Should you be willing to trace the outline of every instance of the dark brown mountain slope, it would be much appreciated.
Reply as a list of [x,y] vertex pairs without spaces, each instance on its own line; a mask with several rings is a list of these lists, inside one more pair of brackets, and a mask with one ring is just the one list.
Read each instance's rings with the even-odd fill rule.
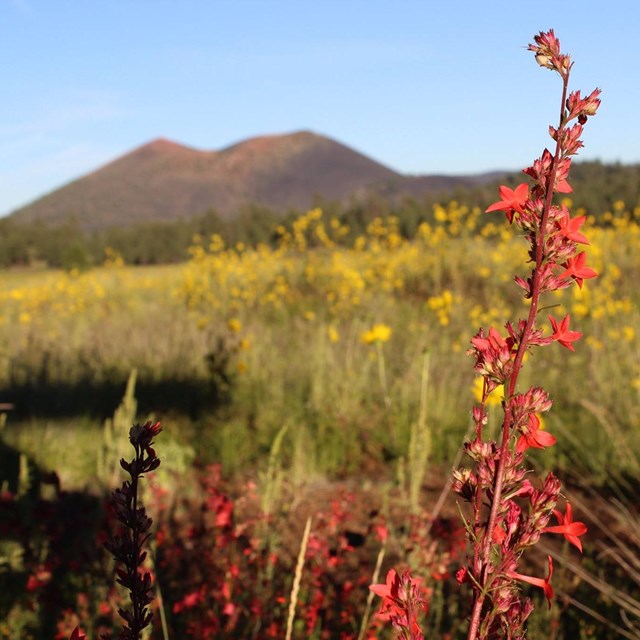
[[140,147],[90,174],[78,179],[12,213],[14,220],[26,222],[38,220],[57,226],[72,217],[87,231],[151,221],[169,221],[197,216],[212,208],[225,217],[232,217],[244,204],[255,203],[281,212],[291,208],[303,210],[311,206],[314,196],[340,201],[372,191],[393,195],[403,193],[418,195],[426,191],[467,183],[469,179],[445,177],[405,177],[332,139],[309,132],[298,132],[292,134],[252,138],[217,152],[192,149],[164,139],[159,139]]

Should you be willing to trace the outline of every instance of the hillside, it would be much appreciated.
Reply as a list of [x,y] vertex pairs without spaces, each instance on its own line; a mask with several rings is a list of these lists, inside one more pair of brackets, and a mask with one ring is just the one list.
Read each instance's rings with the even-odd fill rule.
[[420,196],[425,193],[486,182],[492,177],[404,176],[330,138],[304,131],[291,134],[252,138],[219,151],[201,151],[163,139],[157,139],[76,180],[12,213],[11,218],[17,222],[41,221],[56,227],[73,218],[85,232],[149,222],[169,222],[197,217],[212,208],[224,218],[232,218],[246,205],[255,203],[281,213],[291,209],[306,210],[318,195],[326,200],[342,202],[374,192],[387,196],[402,195]]

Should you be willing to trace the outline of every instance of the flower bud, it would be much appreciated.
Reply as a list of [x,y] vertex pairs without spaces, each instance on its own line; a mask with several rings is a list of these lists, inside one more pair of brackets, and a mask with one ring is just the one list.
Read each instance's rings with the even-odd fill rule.
[[459,494],[464,500],[471,502],[475,496],[477,489],[477,479],[474,473],[469,469],[462,468],[453,470],[453,479],[452,488],[454,492]]
[[551,68],[553,68],[550,57],[541,53],[539,53],[535,55],[536,62],[542,67]]

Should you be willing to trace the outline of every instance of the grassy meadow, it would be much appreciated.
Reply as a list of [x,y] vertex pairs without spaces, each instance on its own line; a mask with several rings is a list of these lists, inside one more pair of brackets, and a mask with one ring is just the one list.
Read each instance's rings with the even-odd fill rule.
[[[414,515],[442,490],[470,425],[470,409],[479,390],[466,349],[478,327],[501,326],[524,315],[526,304],[512,278],[516,273],[525,277],[525,246],[502,217],[452,202],[434,209],[434,223],[420,225],[414,238],[404,239],[394,218],[375,219],[364,234],[353,238],[345,224],[314,209],[287,227],[277,227],[274,245],[226,246],[220,237],[195,238],[185,264],[136,268],[125,265],[115,252],[108,252],[103,266],[85,271],[13,270],[0,273],[0,402],[11,403],[0,434],[6,456],[22,456],[43,473],[56,471],[63,489],[96,495],[113,486],[118,457],[126,454],[126,420],[152,416],[162,420],[164,431],[156,445],[163,462],[157,482],[173,492],[186,487],[193,468],[219,464],[221,482],[237,487],[251,482],[263,511],[289,517],[288,500],[309,487],[354,485],[378,490],[380,510],[390,515],[400,502]],[[635,495],[640,475],[640,235],[639,215],[619,202],[586,229],[588,261],[600,274],[597,279],[547,298],[546,305],[557,318],[571,312],[572,328],[584,333],[573,354],[557,345],[529,355],[523,375],[548,389],[555,403],[543,426],[559,438],[557,446],[531,456],[539,469],[554,469],[601,525],[589,524],[595,536],[582,567],[564,566],[561,605],[531,629],[531,638],[551,637],[542,630],[555,618],[554,637],[637,637],[621,620],[619,610],[638,615],[636,578],[640,556],[632,550],[640,529]],[[430,616],[444,620],[453,607],[450,593],[436,589]],[[22,466],[6,464],[5,490],[18,491]],[[278,549],[297,551],[299,540],[280,539]],[[565,613],[574,600],[592,612]],[[17,603],[9,603],[4,612],[18,620]],[[130,379],[129,397],[113,418]],[[597,554],[606,554],[611,565],[598,565]],[[227,637],[271,637],[264,630],[253,635]],[[303,634],[294,637],[360,637]],[[456,517],[456,505],[450,497],[448,511]],[[565,614],[573,621],[563,626],[557,621]],[[372,550],[370,579],[377,550]],[[501,407],[495,407],[495,430]]]

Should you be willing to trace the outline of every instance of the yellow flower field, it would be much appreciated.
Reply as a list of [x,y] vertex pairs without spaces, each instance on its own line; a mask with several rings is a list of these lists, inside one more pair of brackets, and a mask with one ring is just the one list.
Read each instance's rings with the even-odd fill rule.
[[[135,367],[141,385],[155,383],[206,384],[218,400],[192,414],[204,430],[205,449],[236,469],[256,457],[284,424],[294,425],[290,451],[305,449],[309,465],[323,472],[341,472],[387,456],[403,457],[419,410],[423,352],[429,352],[431,375],[427,418],[432,430],[434,459],[448,459],[466,430],[473,393],[473,371],[465,352],[477,327],[501,326],[523,314],[524,303],[512,275],[524,262],[524,248],[500,214],[488,214],[452,203],[434,208],[433,224],[422,223],[414,240],[402,237],[397,219],[374,219],[364,235],[349,239],[350,228],[315,208],[288,227],[278,226],[275,246],[226,246],[220,237],[195,238],[186,264],[151,268],[128,267],[111,251],[102,267],[84,272],[9,271],[0,276],[0,385],[6,394],[35,385],[122,384]],[[624,465],[640,472],[637,458],[629,454],[638,439],[640,389],[637,276],[640,258],[640,230],[636,214],[617,202],[613,213],[603,215],[599,227],[590,219],[588,261],[601,273],[598,279],[547,300],[555,316],[570,312],[573,327],[585,334],[574,355],[554,347],[538,359],[533,353],[525,375],[543,374],[555,401],[549,428],[566,430],[592,451],[585,464],[600,472],[611,450],[625,451]],[[250,430],[257,430],[251,446],[236,450]],[[381,389],[377,360],[383,357],[386,389]],[[555,453],[567,464],[572,452]]]

